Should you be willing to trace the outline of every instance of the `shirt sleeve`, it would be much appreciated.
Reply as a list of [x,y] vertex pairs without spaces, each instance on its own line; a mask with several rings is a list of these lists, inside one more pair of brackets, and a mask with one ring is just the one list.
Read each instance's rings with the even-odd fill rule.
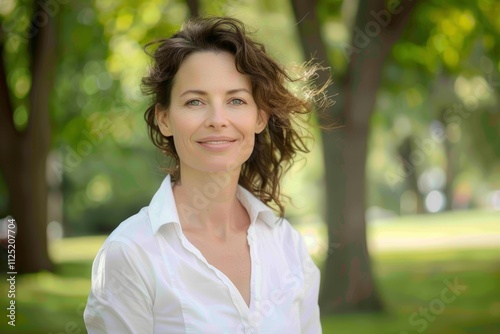
[[322,332],[320,317],[320,312],[318,302],[320,283],[320,278],[321,276],[320,271],[313,261],[308,251],[302,236],[299,233],[299,247],[302,260],[302,266],[304,274],[304,280],[305,284],[304,297],[300,309],[301,325],[302,329],[301,333],[306,334],[321,334]]
[[92,284],[84,315],[85,324],[89,334],[102,334],[153,333],[152,294],[148,286],[145,270],[140,255],[125,243],[113,241],[103,247],[97,255],[92,268]]

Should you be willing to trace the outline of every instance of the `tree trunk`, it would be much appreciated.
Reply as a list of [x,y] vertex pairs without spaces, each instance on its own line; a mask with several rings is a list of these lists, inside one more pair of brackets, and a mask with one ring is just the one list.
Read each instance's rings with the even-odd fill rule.
[[[31,62],[32,85],[29,94],[29,116],[28,123],[24,131],[18,131],[13,122],[14,107],[11,100],[6,78],[7,74],[3,57],[3,43],[0,47],[1,56],[0,65],[0,131],[4,139],[0,141],[0,169],[6,182],[10,200],[10,206],[13,218],[17,221],[16,248],[16,266],[15,270],[19,273],[26,273],[44,270],[52,270],[53,266],[48,254],[47,243],[47,198],[46,161],[50,142],[49,96],[52,89],[56,55],[55,50],[55,34],[51,15],[42,10],[41,1],[34,1],[35,6],[33,23],[23,42],[29,43]],[[40,20],[43,14],[44,21]]]
[[[352,44],[345,49],[349,63],[347,71],[339,85],[335,87],[335,104],[327,110],[343,128],[323,133],[323,151],[326,174],[327,211],[326,215],[329,243],[327,260],[323,269],[322,288],[320,298],[320,306],[323,314],[369,311],[381,311],[382,305],[374,281],[367,249],[366,237],[365,206],[365,168],[367,153],[367,142],[370,118],[380,81],[382,66],[387,55],[394,42],[398,39],[415,2],[406,2],[391,13],[386,9],[384,0],[360,0],[358,6],[353,34]],[[298,24],[300,39],[307,57],[313,55],[317,61],[328,64],[327,52],[321,37],[321,31],[315,10],[316,1],[292,0],[292,4]],[[383,10],[390,14],[377,21],[371,12],[379,13]],[[318,80],[326,82],[326,74],[322,74]]]
[[[455,175],[455,170],[454,166],[456,159],[456,150],[453,144],[446,135],[443,144],[446,158],[444,170],[446,175],[446,182],[443,191],[446,197],[446,203],[445,210],[450,211],[454,209],[453,207],[454,191],[453,183]],[[446,121],[446,109],[442,109],[439,116],[439,120],[446,134],[448,124]]]
[[[407,189],[411,191],[415,196],[415,211],[409,214],[422,214],[426,213],[424,206],[424,199],[418,187],[418,175],[415,166],[411,166],[412,169],[408,171],[406,177]],[[406,137],[401,144],[398,149],[398,153],[404,166],[403,168],[409,168],[405,165],[411,161],[411,155],[414,150],[415,145],[412,137]],[[408,212],[400,212],[400,214],[408,214]]]
[[200,5],[198,0],[186,0],[190,13],[191,17],[195,17],[199,16],[200,12]]

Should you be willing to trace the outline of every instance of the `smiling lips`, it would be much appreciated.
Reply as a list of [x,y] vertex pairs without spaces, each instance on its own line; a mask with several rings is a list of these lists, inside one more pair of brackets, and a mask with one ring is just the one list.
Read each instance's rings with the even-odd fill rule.
[[208,144],[213,145],[211,144],[216,145],[223,144],[232,142],[234,141],[207,141],[203,142],[199,142],[202,144]]
[[205,138],[201,140],[200,140],[196,142],[202,146],[203,147],[212,150],[223,150],[230,146],[231,146],[232,143],[236,142],[236,139],[230,138],[223,138],[217,137],[219,138]]

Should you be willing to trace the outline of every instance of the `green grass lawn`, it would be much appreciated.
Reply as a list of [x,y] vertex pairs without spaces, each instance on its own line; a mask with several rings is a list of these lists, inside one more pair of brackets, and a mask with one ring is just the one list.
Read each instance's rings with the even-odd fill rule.
[[[489,333],[493,334],[500,333],[500,248],[496,249],[470,249],[430,251],[387,253],[375,255],[374,268],[380,293],[383,297],[387,312],[383,315],[355,315],[330,317],[323,320],[324,333],[390,333],[398,334],[413,333],[444,334]],[[442,291],[447,288],[447,282],[452,284],[456,281],[462,287],[458,295],[447,291],[443,300]],[[420,308],[432,309],[434,313],[427,314],[428,319],[419,313]]]
[[[342,334],[385,333],[403,334],[424,333],[433,334],[500,333],[500,245],[496,248],[455,248],[427,250],[377,251],[372,254],[377,283],[387,311],[382,314],[365,314],[328,317],[322,319],[324,333]],[[55,273],[42,273],[17,277],[16,286],[16,297],[17,315],[15,329],[7,325],[7,318],[3,315],[0,325],[0,333],[26,333],[67,334],[86,333],[82,317],[90,284],[89,278],[92,260],[103,241],[104,237],[85,237],[61,240],[51,245],[51,255],[57,265]],[[376,225],[376,229],[369,232],[370,238],[392,235],[397,231],[404,237],[427,233],[439,233],[452,227],[450,216],[440,214],[433,223],[417,224],[418,219],[397,221]],[[488,219],[478,219],[476,213],[472,227],[465,228],[464,221],[457,222],[463,233],[471,233],[466,229],[491,233],[500,233],[500,221],[492,221],[490,214],[485,215]],[[455,281],[466,287],[457,296],[447,291],[443,300],[442,291]],[[7,306],[7,285],[3,278],[0,284],[0,306],[4,311]],[[428,319],[418,313],[421,308],[430,308],[436,312],[428,314]],[[457,229],[453,229],[453,234],[458,235]]]

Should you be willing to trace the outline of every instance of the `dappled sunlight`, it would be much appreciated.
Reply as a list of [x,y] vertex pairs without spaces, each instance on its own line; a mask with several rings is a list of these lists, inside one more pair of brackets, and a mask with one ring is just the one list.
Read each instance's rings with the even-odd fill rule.
[[368,246],[370,251],[375,257],[385,252],[400,251],[416,252],[452,249],[471,249],[480,248],[496,250],[500,244],[500,223],[496,212],[486,212],[474,211],[461,213],[417,215],[390,222],[378,221],[368,225]]
[[[424,261],[435,260],[453,260],[457,250],[471,250],[471,256],[475,256],[474,250],[483,248],[494,258],[498,257],[496,253],[500,245],[500,222],[497,211],[486,211],[474,210],[461,212],[435,214],[415,215],[378,219],[369,222],[367,226],[367,241],[370,254],[376,259],[380,258],[385,260],[390,258],[391,254],[407,254],[401,256],[407,256]],[[309,221],[300,221],[295,226],[304,237],[309,251],[313,258],[320,267],[326,257],[328,251],[334,251],[336,245],[328,245],[326,225]]]
[[57,263],[79,260],[93,260],[106,238],[105,236],[96,236],[90,237],[69,238],[53,241],[49,246],[49,252],[52,259]]
[[98,202],[102,202],[107,200],[111,198],[113,190],[111,182],[109,178],[104,174],[98,174],[90,181],[87,187],[86,192],[88,198],[93,201]]

